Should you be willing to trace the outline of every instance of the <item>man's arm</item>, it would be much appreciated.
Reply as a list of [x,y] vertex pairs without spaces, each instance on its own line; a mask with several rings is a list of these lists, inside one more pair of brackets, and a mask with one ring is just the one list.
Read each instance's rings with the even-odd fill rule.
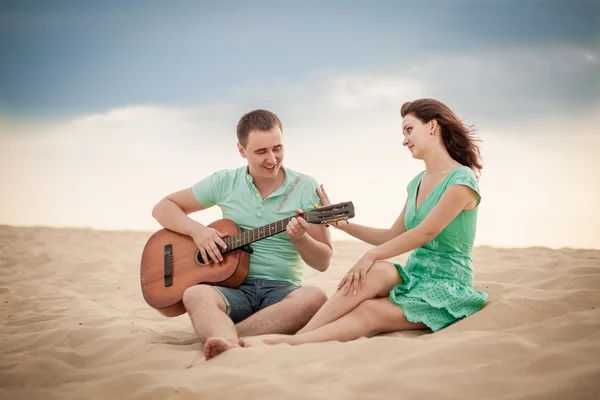
[[165,228],[191,237],[199,248],[204,260],[211,259],[216,262],[222,262],[223,258],[217,246],[217,245],[224,249],[227,247],[225,243],[222,239],[225,235],[190,218],[187,215],[204,209],[196,199],[191,188],[187,188],[173,193],[160,200],[154,207],[151,215]]
[[160,200],[154,207],[152,211],[152,216],[165,228],[189,236],[205,226],[187,216],[189,214],[205,209],[198,202],[195,197],[191,188],[187,188],[173,193]]
[[326,226],[321,224],[308,224],[303,218],[300,222],[308,225],[306,232],[297,238],[291,238],[292,242],[305,262],[313,268],[321,272],[326,271],[329,267],[332,255],[332,247],[330,233]]

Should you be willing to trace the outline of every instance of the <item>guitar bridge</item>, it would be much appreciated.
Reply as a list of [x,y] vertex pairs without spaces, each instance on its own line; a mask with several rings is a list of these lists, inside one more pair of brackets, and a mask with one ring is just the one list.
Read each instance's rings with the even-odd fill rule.
[[168,287],[172,285],[172,265],[173,261],[172,250],[172,244],[168,244],[164,246],[164,287]]

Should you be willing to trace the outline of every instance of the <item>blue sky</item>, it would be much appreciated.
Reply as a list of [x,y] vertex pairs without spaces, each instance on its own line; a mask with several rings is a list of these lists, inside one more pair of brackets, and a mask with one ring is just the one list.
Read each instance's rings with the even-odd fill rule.
[[[400,70],[413,63],[437,55],[477,52],[491,53],[498,48],[557,45],[583,46],[597,51],[600,38],[600,3],[593,1],[465,1],[461,0],[415,1],[306,1],[302,2],[270,1],[255,2],[235,1],[212,2],[192,1],[3,1],[0,7],[0,113],[17,116],[44,117],[71,116],[135,104],[191,105],[220,99],[230,100],[238,87],[250,82],[258,86],[281,82],[301,82],[322,71],[358,71],[366,69]],[[539,112],[551,112],[566,106],[578,108],[598,99],[599,83],[590,83],[590,77],[599,72],[598,66],[591,70],[570,74],[560,71],[530,74],[521,83],[536,90],[523,90],[518,109]],[[472,96],[485,95],[487,83],[484,76],[482,94],[471,86]],[[498,106],[504,106],[506,96],[499,92]],[[439,95],[446,95],[443,85],[439,84]],[[511,95],[517,87],[505,86]],[[447,91],[456,90],[451,84]]]
[[[447,103],[467,123],[475,125],[480,137],[484,166],[480,183],[482,199],[476,243],[498,246],[600,247],[600,157],[600,3],[596,1],[398,1],[259,2],[225,1],[3,1],[0,5],[0,177],[2,184],[0,224],[89,227],[99,229],[159,229],[150,210],[166,194],[189,186],[218,169],[238,167],[244,162],[236,151],[235,126],[241,114],[256,108],[269,108],[283,120],[287,167],[309,174],[324,184],[334,201],[354,201],[357,223],[388,228],[402,210],[408,182],[424,167],[402,147],[400,104],[421,97],[435,97]],[[193,215],[206,225],[221,216],[215,208]],[[350,238],[336,231],[332,233],[337,240]]]

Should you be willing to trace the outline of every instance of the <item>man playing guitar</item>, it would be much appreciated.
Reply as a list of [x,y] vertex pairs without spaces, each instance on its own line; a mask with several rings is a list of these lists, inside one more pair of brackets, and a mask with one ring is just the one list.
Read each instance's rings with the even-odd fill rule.
[[[301,216],[291,218],[284,232],[253,242],[248,275],[239,287],[234,288],[208,284],[194,285],[184,291],[183,303],[198,337],[204,344],[204,356],[209,359],[225,351],[245,344],[239,337],[276,333],[291,334],[303,327],[327,300],[326,294],[316,287],[302,286],[304,263],[321,272],[328,269],[332,255],[331,239],[326,226],[321,224],[309,224]],[[313,178],[283,167],[284,151],[282,125],[277,115],[265,110],[255,110],[244,115],[237,125],[238,149],[241,156],[247,160],[247,165],[236,169],[218,171],[187,188],[168,195],[155,205],[152,215],[164,228],[191,237],[200,251],[203,260],[214,262],[213,268],[218,268],[223,259],[220,249],[226,250],[225,234],[189,218],[189,214],[217,205],[221,208],[224,218],[231,219],[245,231],[313,209],[321,202],[316,192],[318,184]]]

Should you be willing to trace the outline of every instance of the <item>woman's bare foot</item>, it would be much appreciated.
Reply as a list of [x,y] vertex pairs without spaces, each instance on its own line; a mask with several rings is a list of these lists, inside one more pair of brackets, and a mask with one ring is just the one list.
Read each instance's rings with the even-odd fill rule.
[[221,337],[212,337],[207,339],[204,345],[204,353],[206,360],[208,360],[226,351],[239,346],[231,343],[225,339]]
[[278,344],[283,343],[290,344],[294,344],[293,341],[293,335],[282,335],[280,336],[275,338],[267,339],[263,340],[263,343],[270,345]]

